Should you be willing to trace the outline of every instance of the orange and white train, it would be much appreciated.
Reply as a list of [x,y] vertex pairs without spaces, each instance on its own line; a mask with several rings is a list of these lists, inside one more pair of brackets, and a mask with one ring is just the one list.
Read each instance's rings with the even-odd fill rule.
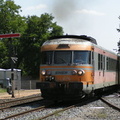
[[65,36],[60,36],[53,38],[49,40],[44,43],[43,44],[41,48],[42,59],[40,67],[40,81],[36,85],[37,88],[41,89],[41,94],[43,98],[56,100],[65,99],[74,99],[78,98],[95,93],[98,93],[107,89],[119,86],[120,81],[119,78],[119,59],[118,55],[99,46],[98,46],[96,41],[94,38],[83,35],[79,36],[73,35],[63,35]]

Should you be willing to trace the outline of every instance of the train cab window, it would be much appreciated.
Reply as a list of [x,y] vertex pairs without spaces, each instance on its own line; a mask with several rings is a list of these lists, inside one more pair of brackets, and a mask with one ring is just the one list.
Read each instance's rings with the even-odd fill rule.
[[54,54],[54,64],[70,64],[72,59],[72,51],[55,51]]
[[83,64],[91,64],[91,52],[89,51],[74,51],[74,56],[73,61],[74,63]]
[[42,64],[52,64],[53,51],[44,51],[46,52],[42,52]]

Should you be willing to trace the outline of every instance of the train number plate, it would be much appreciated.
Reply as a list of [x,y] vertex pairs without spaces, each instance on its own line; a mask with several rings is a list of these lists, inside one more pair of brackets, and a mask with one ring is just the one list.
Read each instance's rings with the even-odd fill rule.
[[55,74],[58,75],[65,75],[69,73],[66,71],[56,71]]

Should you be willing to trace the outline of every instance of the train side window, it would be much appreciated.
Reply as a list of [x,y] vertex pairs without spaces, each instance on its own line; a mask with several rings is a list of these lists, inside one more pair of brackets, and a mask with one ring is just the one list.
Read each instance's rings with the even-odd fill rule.
[[105,56],[103,54],[103,68],[105,71]]
[[102,69],[101,68],[101,59],[100,61],[101,57],[100,56],[102,55],[98,54],[98,70]]
[[107,62],[106,67],[106,69],[112,71],[116,71],[117,69],[117,60],[110,58],[107,57],[107,61],[105,62]]
[[117,60],[110,58],[109,59],[109,66],[108,70],[112,71],[116,71],[117,69]]
[[108,71],[109,69],[109,58],[107,57],[106,61],[107,59],[106,63],[107,61],[106,68]]
[[102,70],[103,68],[104,56],[100,54],[98,54],[98,70]]
[[113,59],[109,58],[109,70],[112,70],[112,60]]
[[103,55],[101,55],[100,63],[101,61],[100,65],[101,63],[101,71],[103,68]]

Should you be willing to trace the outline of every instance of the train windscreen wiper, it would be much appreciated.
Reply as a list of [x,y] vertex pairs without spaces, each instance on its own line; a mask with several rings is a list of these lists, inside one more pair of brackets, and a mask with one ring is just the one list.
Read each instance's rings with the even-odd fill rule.
[[59,59],[63,61],[63,63],[67,64],[67,65],[71,64],[69,63],[64,59],[60,57],[58,57]]

